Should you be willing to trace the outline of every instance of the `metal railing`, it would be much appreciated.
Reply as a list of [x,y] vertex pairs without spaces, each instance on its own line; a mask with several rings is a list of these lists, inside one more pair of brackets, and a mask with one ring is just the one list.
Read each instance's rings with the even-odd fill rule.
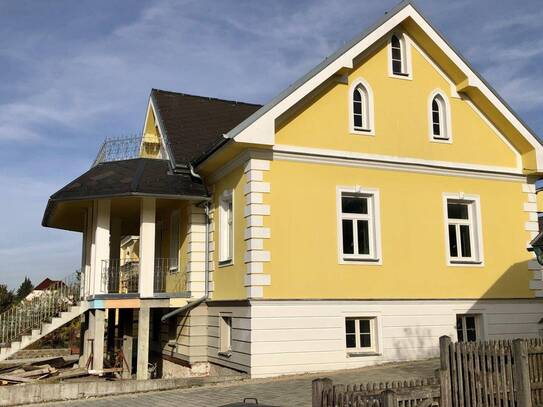
[[[105,293],[116,294],[137,293],[139,289],[139,282],[140,264],[139,259],[111,259],[102,261],[102,287]],[[156,258],[154,264],[153,277],[154,275],[154,284],[153,288],[155,293],[176,292],[186,291],[187,287],[186,280],[186,273],[182,273],[178,271],[178,260],[167,258]]]
[[143,139],[142,136],[132,136],[128,137],[107,138],[102,144],[92,166],[93,167],[103,162],[117,161],[137,158],[140,156],[140,152]]
[[139,288],[139,269],[140,265],[138,259],[112,259],[108,260],[102,260],[102,277],[103,291],[107,293],[121,294],[132,293],[137,293]]
[[43,324],[50,321],[54,318],[59,316],[63,312],[69,311],[71,306],[78,305],[81,299],[81,282],[85,280],[80,272],[76,272],[62,280],[55,282],[50,286],[44,290],[34,290],[29,296],[0,314],[0,347],[5,347],[10,345],[14,341],[20,340],[22,336],[31,334],[32,330],[40,329]]
[[155,258],[154,283],[154,293],[175,292],[182,292],[187,290],[186,273],[179,270],[179,260],[172,258]]

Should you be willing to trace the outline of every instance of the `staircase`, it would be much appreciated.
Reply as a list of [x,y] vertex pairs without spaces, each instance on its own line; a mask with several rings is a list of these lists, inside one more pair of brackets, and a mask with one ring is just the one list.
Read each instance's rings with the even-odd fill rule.
[[83,277],[78,272],[60,281],[56,282],[43,291],[33,291],[29,297],[0,314],[0,361],[5,360],[16,353],[79,316],[87,310],[87,304],[81,301],[81,286],[80,282]]

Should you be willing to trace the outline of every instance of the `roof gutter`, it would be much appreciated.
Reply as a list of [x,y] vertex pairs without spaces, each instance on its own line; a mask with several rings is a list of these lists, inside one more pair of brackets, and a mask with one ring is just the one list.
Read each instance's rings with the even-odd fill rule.
[[[224,133],[221,139],[217,142],[210,148],[195,159],[189,164],[189,168],[197,167],[212,155],[220,149],[225,145],[233,141],[233,139],[229,137]],[[193,173],[191,169],[191,174]]]

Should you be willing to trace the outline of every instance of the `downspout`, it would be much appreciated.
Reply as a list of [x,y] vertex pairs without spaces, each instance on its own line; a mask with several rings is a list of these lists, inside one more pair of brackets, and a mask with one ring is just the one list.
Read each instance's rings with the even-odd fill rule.
[[[160,322],[164,322],[170,318],[181,313],[187,312],[206,301],[209,297],[209,249],[209,226],[210,222],[209,209],[209,201],[204,201],[205,221],[205,266],[204,270],[205,276],[205,282],[204,295],[196,300],[189,303],[162,316]],[[202,178],[195,172],[193,166],[189,165],[190,172],[194,177],[199,179],[203,182]],[[207,194],[207,190],[204,183],[204,187]]]

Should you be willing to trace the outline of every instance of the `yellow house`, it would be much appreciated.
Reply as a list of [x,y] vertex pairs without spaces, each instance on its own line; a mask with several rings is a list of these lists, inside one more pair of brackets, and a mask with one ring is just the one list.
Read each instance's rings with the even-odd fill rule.
[[[92,168],[50,198],[43,225],[83,232],[84,361],[92,354],[94,370],[102,369],[104,351],[116,345],[113,336],[138,337],[136,375],[146,379],[148,360],[162,359],[162,376],[208,373],[215,366],[245,372],[255,377],[339,369],[438,355],[438,336],[449,335],[461,341],[537,336],[543,311],[541,270],[526,248],[538,230],[535,182],[543,171],[543,148],[537,137],[410,2],[403,2],[380,22],[343,47],[265,106],[152,90],[141,137],[136,140],[108,140]],[[123,290],[121,260],[137,239],[139,244],[135,272]],[[135,156],[125,157],[126,143],[137,146]]]

